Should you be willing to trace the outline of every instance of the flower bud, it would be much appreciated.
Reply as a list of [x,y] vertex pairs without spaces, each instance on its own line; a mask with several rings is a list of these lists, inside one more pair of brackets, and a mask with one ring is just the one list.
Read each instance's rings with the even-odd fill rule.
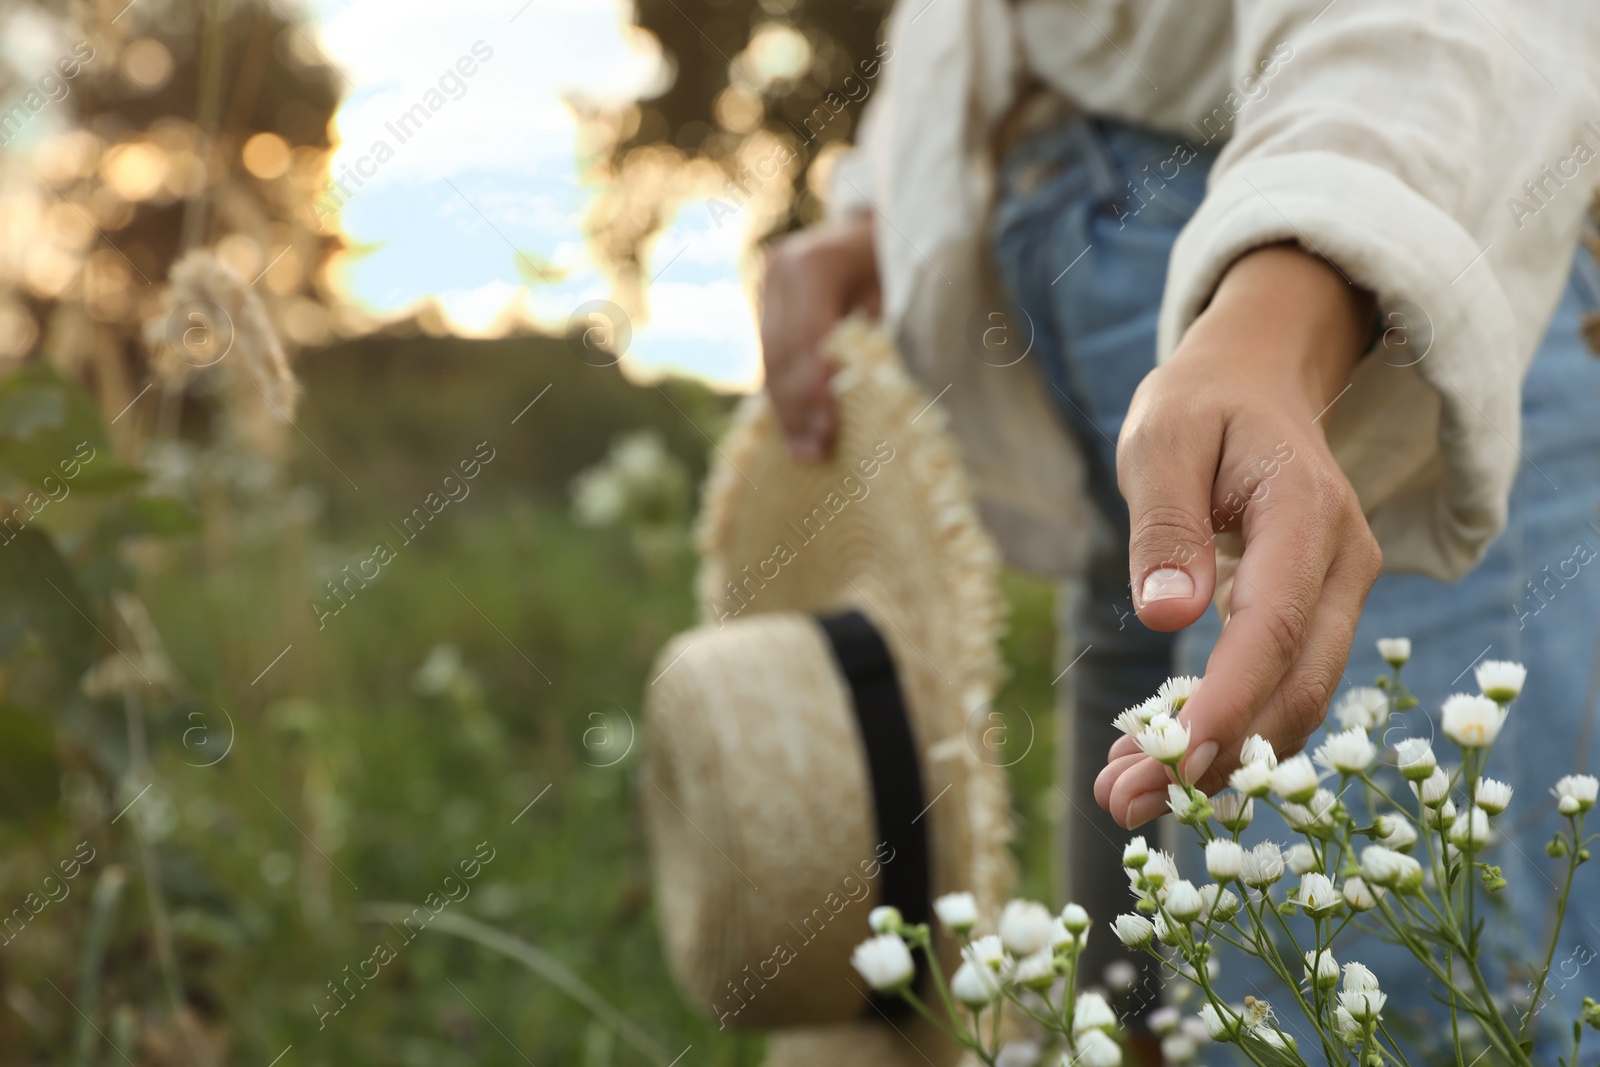
[[881,906],[873,908],[868,914],[868,925],[875,934],[887,934],[898,933],[903,923],[902,915],[897,908],[890,906]]

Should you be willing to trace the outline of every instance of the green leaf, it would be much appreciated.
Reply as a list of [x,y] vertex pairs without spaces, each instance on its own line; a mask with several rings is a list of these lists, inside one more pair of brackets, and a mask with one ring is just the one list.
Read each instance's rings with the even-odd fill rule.
[[54,731],[38,715],[14,708],[0,707],[0,821],[30,821],[55,812],[59,806],[61,770],[56,757]]
[[[48,500],[60,500],[72,491],[95,492],[113,491],[143,479],[143,473],[115,461],[94,400],[82,388],[60,377],[45,364],[26,366],[0,383],[0,467],[45,494],[25,503],[27,512],[38,512]],[[20,520],[14,507],[11,516]]]
[[31,527],[7,538],[0,529],[0,655],[10,656],[25,633],[34,634],[67,677],[75,682],[91,666],[97,633],[89,618],[89,605],[76,578],[49,538]]

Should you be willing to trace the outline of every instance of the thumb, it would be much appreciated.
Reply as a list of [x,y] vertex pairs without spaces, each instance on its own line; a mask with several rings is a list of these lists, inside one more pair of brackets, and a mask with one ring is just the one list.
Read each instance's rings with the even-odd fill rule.
[[1177,427],[1157,431],[1147,424],[1129,424],[1118,459],[1119,485],[1130,510],[1130,582],[1134,606],[1140,621],[1155,631],[1175,631],[1196,622],[1209,604],[1215,587],[1216,569],[1210,506],[1218,459],[1218,443],[1195,442],[1192,429],[1186,434]]

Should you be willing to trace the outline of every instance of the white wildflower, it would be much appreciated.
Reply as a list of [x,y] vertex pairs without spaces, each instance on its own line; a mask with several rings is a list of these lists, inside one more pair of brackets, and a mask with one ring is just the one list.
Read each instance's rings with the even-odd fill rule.
[[1211,803],[1215,817],[1222,826],[1231,831],[1241,831],[1249,826],[1253,818],[1254,801],[1237,791],[1225,791],[1212,798]]
[[881,934],[858,944],[852,955],[851,963],[873,989],[882,992],[895,991],[907,987],[914,976],[915,968],[909,949],[901,938],[892,934]]
[[1178,822],[1187,825],[1196,825],[1203,821],[1205,809],[1198,798],[1192,796],[1187,788],[1176,783],[1168,783],[1168,806]]
[[1102,995],[1093,991],[1078,993],[1074,1007],[1073,1032],[1075,1037],[1091,1030],[1102,1030],[1110,1033],[1118,1027],[1118,1019],[1110,1006]]
[[1189,731],[1182,723],[1168,717],[1159,717],[1150,723],[1145,731],[1136,737],[1136,741],[1145,754],[1168,766],[1175,766],[1186,752],[1189,742]]
[[1011,977],[1018,984],[1037,991],[1048,989],[1056,977],[1054,955],[1048,946],[1036,952],[1018,959]]
[[1180,676],[1168,680],[1159,687],[1157,696],[1163,700],[1170,706],[1172,714],[1177,714],[1198,688],[1202,679],[1192,676]]
[[1267,795],[1270,790],[1273,769],[1265,762],[1243,763],[1232,772],[1229,779],[1229,784],[1240,793],[1248,797],[1262,797]]
[[1036,902],[1024,900],[1012,900],[1007,903],[1002,913],[999,926],[1000,939],[1006,950],[1020,958],[1030,955],[1049,945],[1053,916],[1045,906]]
[[1271,885],[1281,878],[1284,870],[1284,864],[1281,852],[1276,843],[1268,841],[1258,844],[1245,854],[1241,875],[1245,884],[1253,888],[1261,889]]
[[1202,911],[1201,918],[1207,922],[1226,922],[1236,914],[1240,905],[1238,897],[1217,883],[1210,883],[1200,888]]
[[1113,925],[1114,933],[1123,944],[1131,948],[1139,948],[1149,944],[1154,934],[1154,926],[1148,918],[1137,914],[1127,913],[1118,916]]
[[1285,862],[1289,870],[1296,875],[1300,875],[1321,870],[1321,862],[1315,850],[1309,843],[1301,842],[1292,846],[1284,855]]
[[966,951],[967,957],[993,971],[1001,971],[1006,960],[1006,951],[999,936],[992,934],[974,939]]
[[950,991],[956,1000],[972,1008],[980,1008],[1000,999],[1002,992],[1001,982],[993,969],[986,965],[969,960],[962,963],[951,980]]
[[1340,967],[1330,951],[1326,949],[1320,950],[1305,950],[1305,963],[1304,980],[1309,984],[1314,984],[1325,992],[1330,990],[1338,983],[1340,976]]
[[1450,788],[1450,776],[1442,769],[1436,767],[1427,778],[1413,784],[1413,789],[1423,804],[1432,807],[1447,802]]
[[1302,875],[1300,886],[1291,899],[1308,913],[1317,914],[1333,910],[1343,899],[1327,876],[1318,872],[1309,872]]
[[868,925],[875,934],[897,933],[904,922],[898,908],[890,906],[880,906],[872,908],[868,916]]
[[1265,763],[1269,770],[1277,767],[1278,761],[1273,745],[1259,734],[1251,734],[1244,742],[1241,749],[1240,760],[1241,764]]
[[1355,912],[1369,911],[1377,906],[1377,894],[1384,892],[1381,887],[1375,891],[1372,887],[1369,887],[1364,879],[1358,876],[1353,876],[1346,879],[1342,887],[1342,895],[1347,905]]
[[1417,842],[1417,832],[1408,818],[1399,814],[1379,816],[1373,824],[1380,842],[1389,848],[1399,851],[1406,851]]
[[1087,910],[1075,903],[1068,903],[1061,912],[1061,919],[1066,928],[1074,934],[1082,933],[1090,927],[1091,920]]
[[1514,792],[1513,788],[1505,782],[1489,778],[1480,778],[1476,784],[1474,798],[1477,806],[1490,815],[1499,815],[1508,807]]
[[1329,737],[1315,750],[1315,761],[1328,769],[1345,774],[1356,774],[1366,769],[1376,754],[1373,745],[1362,728],[1353,727]]
[[1302,803],[1312,798],[1318,787],[1318,775],[1309,757],[1301,754],[1280,763],[1272,773],[1271,786],[1273,793],[1291,802]]
[[1334,716],[1341,726],[1347,729],[1358,729],[1362,731],[1369,731],[1382,726],[1388,718],[1389,696],[1381,690],[1374,687],[1357,687],[1346,691],[1334,711]]
[[940,896],[933,903],[935,913],[940,922],[953,933],[962,934],[969,932],[976,924],[978,917],[978,910],[974,895],[969,892],[955,892]]
[[1441,713],[1442,729],[1446,736],[1464,748],[1483,748],[1493,744],[1501,730],[1508,714],[1507,710],[1488,697],[1463,694],[1455,694],[1445,700]]
[[1449,836],[1451,842],[1463,849],[1471,848],[1478,849],[1487,844],[1490,838],[1489,815],[1480,807],[1473,805],[1466,814],[1452,825]]
[[1168,886],[1164,901],[1164,907],[1171,916],[1183,922],[1192,922],[1199,918],[1203,905],[1197,888],[1188,880],[1178,879]]
[[1238,843],[1230,839],[1216,838],[1207,843],[1205,851],[1207,871],[1220,882],[1225,882],[1239,877],[1242,871],[1244,848]]
[[1423,873],[1420,864],[1413,857],[1379,845],[1371,845],[1362,850],[1360,858],[1360,868],[1362,876],[1369,884],[1408,893],[1420,887]]
[[1426,779],[1436,770],[1437,762],[1429,741],[1421,738],[1407,738],[1396,745],[1396,761],[1403,777],[1413,782]]
[[1510,661],[1492,660],[1480,663],[1475,670],[1475,678],[1483,695],[1499,704],[1509,703],[1519,695],[1525,683],[1527,670],[1523,664]]
[[1122,1062],[1122,1050],[1116,1041],[1100,1030],[1090,1030],[1075,1039],[1076,1056],[1063,1055],[1062,1062],[1069,1067],[1118,1067]]
[[1199,1015],[1209,1037],[1215,1041],[1223,1042],[1231,1040],[1237,1035],[1240,1023],[1240,1014],[1230,1007],[1226,1016],[1218,1012],[1214,1005],[1207,1003],[1200,1008]]
[[1149,858],[1149,849],[1145,838],[1141,835],[1131,839],[1125,847],[1123,852],[1122,863],[1124,867],[1136,870],[1141,869]]
[[1379,638],[1376,643],[1380,656],[1393,667],[1401,667],[1409,660],[1411,653],[1411,643],[1408,637],[1392,637],[1390,638]]
[[1587,811],[1594,807],[1600,795],[1600,780],[1596,776],[1584,774],[1566,775],[1557,782],[1552,793],[1558,798],[1558,807],[1565,816]]

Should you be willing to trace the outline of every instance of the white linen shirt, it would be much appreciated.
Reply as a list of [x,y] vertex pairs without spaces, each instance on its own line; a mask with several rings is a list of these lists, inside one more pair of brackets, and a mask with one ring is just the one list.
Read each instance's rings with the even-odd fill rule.
[[1167,358],[1238,255],[1263,244],[1294,240],[1376,294],[1385,323],[1416,339],[1412,364],[1380,351],[1360,361],[1350,388],[1323,418],[1332,449],[1358,494],[1391,569],[1452,578],[1471,568],[1504,525],[1519,454],[1520,385],[1568,275],[1585,208],[1600,179],[1600,3],[1588,0],[1005,0],[903,0],[891,13],[883,78],[864,115],[858,146],[835,168],[830,211],[873,211],[886,318],[913,370],[946,409],[983,497],[985,517],[1015,563],[1049,574],[1073,572],[1086,544],[1081,463],[1027,363],[1002,370],[968,352],[968,322],[993,291],[982,243],[993,192],[992,140],[1025,75],[1034,75],[1079,109],[1172,133],[1175,143],[1226,139],[1202,205],[1177,240],[1161,305],[1157,359]]

